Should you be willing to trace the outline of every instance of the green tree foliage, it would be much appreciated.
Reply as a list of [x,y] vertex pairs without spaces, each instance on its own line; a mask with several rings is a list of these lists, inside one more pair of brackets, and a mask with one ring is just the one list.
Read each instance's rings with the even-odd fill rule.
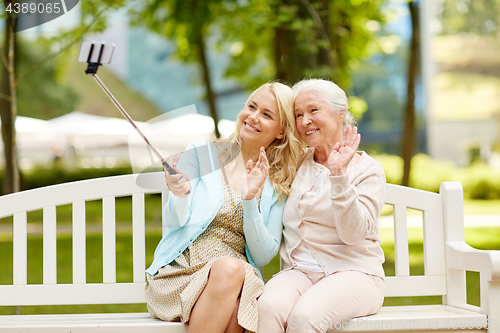
[[[370,57],[369,45],[374,42],[374,32],[367,28],[367,22],[383,22],[381,11],[383,0],[254,0],[245,1],[225,0],[211,0],[207,1],[195,0],[147,0],[132,9],[135,24],[145,25],[151,30],[170,39],[174,39],[177,45],[177,57],[187,62],[196,62],[200,64],[208,101],[210,102],[210,73],[206,70],[201,52],[205,47],[205,40],[210,36],[211,40],[216,40],[217,50],[230,53],[231,59],[225,73],[226,77],[235,78],[246,88],[250,90],[270,80],[278,80],[292,84],[305,77],[319,77],[331,79],[345,89],[349,89],[352,67],[350,61]],[[355,100],[356,112],[361,116],[367,106],[360,100]]]
[[[74,110],[74,108],[78,101],[78,94],[61,78],[56,78],[56,62],[52,59],[36,70],[32,72],[23,80],[19,81],[17,86],[18,92],[18,115],[42,119],[48,119],[63,115]],[[22,73],[30,68],[35,64],[46,58],[49,53],[39,45],[18,38],[19,50],[17,57],[18,61],[18,73]]]
[[[211,75],[208,60],[206,43],[206,39],[211,33],[210,29],[216,17],[215,13],[218,7],[222,2],[218,0],[146,0],[141,7],[135,8],[131,11],[134,16],[133,23],[141,25],[145,25],[151,30],[169,39],[174,39],[177,45],[177,56],[185,62],[197,62],[200,66],[202,79],[206,94],[205,98],[208,104],[210,114],[216,124],[218,124],[218,116],[216,108],[216,100],[211,81]],[[215,136],[220,137],[217,125],[215,127]]]
[[351,71],[350,62],[354,59],[358,60],[370,56],[368,45],[374,40],[373,32],[366,27],[369,21],[384,22],[381,12],[382,0],[270,0],[254,0],[246,2],[231,3],[221,8],[223,14],[218,22],[223,37],[221,43],[232,43],[238,52],[232,52],[232,61],[227,71],[227,75],[239,78],[243,84],[252,86],[273,79],[279,79],[292,84],[305,77],[319,77],[331,79],[340,84],[345,89],[349,88]]
[[131,9],[132,23],[136,25],[144,25],[152,31],[157,33],[162,36],[173,39],[177,46],[177,57],[187,62],[196,62],[199,60],[195,48],[199,34],[206,35],[211,33],[210,29],[215,17],[214,13],[215,7],[220,1],[214,0],[205,1],[195,0],[147,0]]

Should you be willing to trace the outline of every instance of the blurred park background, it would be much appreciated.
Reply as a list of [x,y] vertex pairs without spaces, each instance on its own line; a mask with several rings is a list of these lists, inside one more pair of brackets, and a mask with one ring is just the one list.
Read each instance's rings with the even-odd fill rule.
[[[500,250],[500,0],[99,0],[83,1],[65,14],[51,21],[14,34],[4,16],[0,41],[3,64],[0,70],[0,106],[3,144],[0,148],[0,181],[3,194],[69,181],[144,171],[152,163],[140,142],[112,103],[91,77],[85,74],[86,65],[77,61],[81,43],[85,41],[105,41],[116,45],[111,64],[102,66],[98,75],[151,140],[166,156],[181,151],[191,140],[224,137],[232,132],[235,119],[250,92],[266,81],[279,80],[290,85],[305,77],[319,77],[333,80],[346,91],[362,137],[361,147],[383,164],[388,182],[437,192],[442,181],[460,181],[464,187],[466,239],[473,247]],[[131,211],[129,198],[117,201],[119,236],[117,241],[119,280],[131,280]],[[88,272],[88,281],[102,280],[102,248],[99,231],[102,215],[101,203],[89,203],[88,224],[88,260],[96,260],[96,270]],[[59,282],[71,281],[71,256],[66,249],[72,245],[64,225],[70,225],[71,207],[58,207],[58,252]],[[0,283],[12,283],[12,220],[4,219],[0,221]],[[410,230],[412,274],[423,272],[421,214],[414,212]],[[151,196],[148,217],[148,264],[161,235],[160,198]],[[388,275],[394,272],[391,208],[385,207],[380,223]],[[41,242],[41,211],[28,214],[30,235],[29,250]],[[30,253],[29,283],[41,282],[41,252]],[[470,304],[478,304],[478,277],[470,272]],[[417,304],[427,300],[388,300],[386,304]],[[61,312],[64,306],[22,311]],[[266,272],[276,272],[277,263],[275,259]],[[144,304],[129,308],[145,310]],[[112,308],[101,307],[103,311],[119,311]],[[36,14],[41,22],[44,14]]]

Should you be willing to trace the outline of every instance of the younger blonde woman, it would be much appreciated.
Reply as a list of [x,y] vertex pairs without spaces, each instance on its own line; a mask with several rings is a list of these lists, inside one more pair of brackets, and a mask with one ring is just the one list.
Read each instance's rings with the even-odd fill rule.
[[301,151],[300,143],[294,134],[293,97],[291,88],[279,83],[269,83],[263,85],[251,94],[244,108],[239,114],[235,133],[225,142],[193,142],[182,155],[176,168],[177,175],[165,174],[170,193],[169,200],[164,207],[163,218],[167,231],[156,249],[154,261],[147,271],[146,299],[149,311],[153,317],[168,321],[180,321],[188,325],[188,332],[241,332],[245,330],[255,332],[257,328],[257,299],[262,292],[264,284],[257,268],[266,264],[278,253],[282,231],[282,216],[285,200],[294,177]]

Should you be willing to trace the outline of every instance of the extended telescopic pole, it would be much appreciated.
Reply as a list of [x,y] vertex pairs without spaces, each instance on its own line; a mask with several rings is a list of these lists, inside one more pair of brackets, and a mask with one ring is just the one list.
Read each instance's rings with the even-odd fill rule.
[[[152,145],[133,120],[121,105],[118,101],[111,93],[97,75],[97,70],[100,64],[101,65],[100,61],[102,53],[102,49],[101,47],[98,63],[90,62],[93,49],[93,44],[88,58],[88,67],[85,72],[92,75],[95,80],[119,110],[125,118],[134,128],[144,140],[151,149],[156,156],[160,159],[162,164],[167,172],[171,175],[177,174],[177,172],[167,163],[165,159],[156,148]],[[190,191],[186,191],[186,195],[190,194]]]
[[165,168],[169,174],[176,174],[176,171],[168,164],[160,153],[153,144],[151,144],[147,138],[138,127],[133,120],[107,88],[97,75],[98,74],[93,74],[92,76],[99,85],[105,92],[111,100],[120,111],[124,117],[135,129],[138,133],[144,140],[151,149],[156,156],[160,159],[162,164]]

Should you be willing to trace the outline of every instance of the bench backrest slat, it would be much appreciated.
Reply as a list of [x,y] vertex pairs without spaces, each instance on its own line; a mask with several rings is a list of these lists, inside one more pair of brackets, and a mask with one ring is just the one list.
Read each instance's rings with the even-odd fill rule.
[[407,224],[406,206],[394,205],[393,213],[394,215],[394,240],[395,262],[395,276],[410,276],[409,253],[408,243]]
[[27,285],[27,212],[19,212],[14,214],[13,219],[13,285]]
[[439,194],[412,188],[390,184],[387,184],[387,193],[385,203],[391,205],[395,204],[422,211],[426,210],[442,214],[443,212],[442,196]]
[[424,267],[425,275],[440,275],[444,276],[446,274],[445,263],[445,251],[444,236],[443,215],[428,211],[423,211],[423,235],[425,240],[423,244],[424,256]]
[[103,283],[116,283],[116,230],[115,197],[111,196],[103,198],[102,203],[103,220],[102,225],[103,251]]
[[145,255],[146,257],[145,248],[145,199],[143,193],[137,193],[132,195],[132,208],[133,248],[133,281],[137,283],[145,281]]
[[86,231],[85,208],[85,201],[81,200],[73,203],[72,208],[73,209],[72,214],[72,244],[73,246],[72,251],[73,257],[73,284],[86,284]]
[[43,208],[43,284],[57,284],[57,253],[56,249],[57,243],[56,210],[56,206],[49,206]]
[[385,297],[399,297],[422,296],[439,296],[447,294],[446,276],[425,276],[396,277],[386,277],[386,286]]
[[[168,200],[168,195],[169,195],[168,193],[170,192],[166,191],[162,191],[162,207],[164,207],[164,206]],[[163,236],[166,230],[166,226],[162,224],[162,234]]]

